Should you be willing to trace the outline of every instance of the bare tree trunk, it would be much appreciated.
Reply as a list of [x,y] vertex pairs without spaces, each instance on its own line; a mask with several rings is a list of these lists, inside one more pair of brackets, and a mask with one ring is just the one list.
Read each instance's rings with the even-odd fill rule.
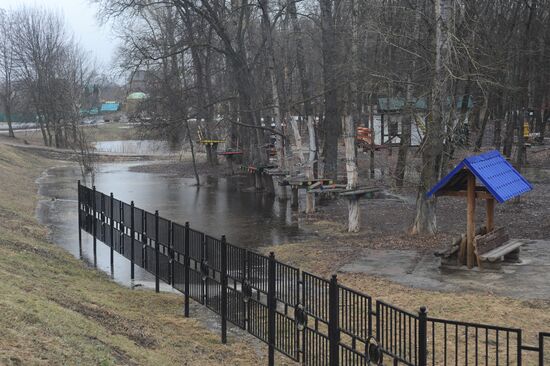
[[319,0],[321,12],[321,23],[323,66],[325,109],[323,125],[324,139],[323,151],[324,165],[324,177],[336,180],[338,171],[338,138],[340,134],[340,122],[338,104],[338,89],[337,68],[339,57],[336,32],[335,28],[333,10],[333,0]]
[[200,178],[198,172],[196,163],[196,159],[194,147],[194,143],[191,135],[191,131],[190,129],[189,122],[186,118],[185,120],[185,124],[188,138],[190,144],[190,148],[192,157],[193,169],[197,186],[200,186]]
[[412,123],[414,116],[414,110],[412,105],[410,113],[402,118],[402,124],[401,122],[402,129],[401,138],[395,172],[396,186],[399,187],[403,187],[405,175],[406,166],[407,158],[409,147],[411,143],[411,129]]
[[501,145],[501,139],[502,119],[498,118],[494,120],[494,129],[493,144],[495,148],[495,149],[500,151]]
[[525,110],[522,116],[518,113],[516,115],[516,122],[518,127],[517,132],[517,138],[516,161],[516,168],[521,171],[526,162],[526,152],[524,134],[524,125],[528,120],[528,116],[529,112]]
[[[352,116],[346,116],[344,119],[344,138],[346,157],[347,189],[350,190],[354,190],[357,188],[358,180],[358,176],[357,161],[355,141],[356,139],[356,131],[354,125]],[[348,232],[360,232],[360,210],[358,197],[353,195],[348,197]]]
[[[311,180],[315,179],[314,172],[314,168],[316,164],[317,155],[316,138],[316,133],[314,123],[314,116],[308,116],[307,125],[308,129],[309,141],[309,148],[308,163],[306,164],[305,173],[306,179]],[[306,213],[313,213],[315,210],[315,195],[307,192],[306,197]]]
[[481,124],[480,124],[477,136],[474,147],[474,151],[480,151],[483,141],[485,131],[490,114],[489,109],[489,104],[490,98],[488,95],[484,95],[484,103],[482,108],[480,112],[480,116]]
[[512,153],[512,149],[514,138],[514,134],[516,121],[515,118],[516,112],[511,110],[506,113],[505,133],[504,140],[503,153],[506,157],[510,158]]
[[8,96],[5,100],[5,113],[8,125],[8,137],[13,138],[15,138],[14,131],[12,125],[11,103],[8,99],[11,98]]
[[437,226],[435,207],[436,203],[435,198],[427,198],[426,193],[437,181],[440,173],[441,157],[443,150],[443,141],[444,111],[448,108],[445,96],[450,95],[447,83],[446,68],[449,56],[449,44],[450,6],[450,0],[435,0],[435,17],[436,22],[435,31],[435,61],[433,87],[431,94],[431,110],[432,118],[426,122],[426,140],[422,156],[423,167],[421,172],[420,185],[417,197],[416,217],[411,232],[415,234],[432,234],[436,232]]
[[303,166],[305,162],[305,160],[303,152],[302,140],[297,122],[297,118],[291,117],[289,121],[293,133],[295,144],[295,149],[294,153],[298,158],[299,163]]
[[[267,55],[268,70],[271,83],[271,87],[273,102],[273,109],[276,129],[282,133],[282,105],[284,97],[281,92],[283,89],[280,74],[276,68],[275,52],[273,43],[272,26],[269,14],[269,0],[259,0],[259,3],[262,10],[262,23],[261,21],[263,36],[267,45],[266,49]],[[275,138],[275,146],[277,154],[279,169],[283,171],[286,169],[286,162],[283,143],[283,136],[277,134]]]

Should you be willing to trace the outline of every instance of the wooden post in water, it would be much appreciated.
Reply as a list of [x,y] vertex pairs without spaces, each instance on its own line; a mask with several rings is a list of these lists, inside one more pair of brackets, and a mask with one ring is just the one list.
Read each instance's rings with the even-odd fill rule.
[[475,221],[476,191],[475,193],[476,180],[475,176],[468,170],[467,187],[467,241],[466,264],[469,269],[473,268],[474,264],[475,256],[474,250],[475,230]]

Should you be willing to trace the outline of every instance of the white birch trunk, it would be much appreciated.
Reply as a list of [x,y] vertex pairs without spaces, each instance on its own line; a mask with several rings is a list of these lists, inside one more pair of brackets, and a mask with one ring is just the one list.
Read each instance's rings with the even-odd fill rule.
[[[313,116],[308,116],[307,127],[308,125],[309,141],[309,152],[308,161],[305,165],[305,171],[306,179],[314,180],[314,166],[316,158],[317,152],[315,134],[314,120]],[[306,193],[306,213],[311,213],[315,212],[315,196],[311,193]]]
[[290,118],[290,123],[292,130],[295,142],[294,153],[295,156],[297,156],[300,164],[304,164],[305,160],[303,152],[303,148],[302,139],[299,130],[297,122],[297,119],[293,117]]
[[[347,190],[356,190],[358,183],[358,175],[356,151],[355,145],[356,133],[352,117],[348,115],[344,119],[344,137],[346,161],[347,185]],[[360,229],[360,213],[359,200],[357,196],[349,196],[348,203],[348,232],[358,232]]]

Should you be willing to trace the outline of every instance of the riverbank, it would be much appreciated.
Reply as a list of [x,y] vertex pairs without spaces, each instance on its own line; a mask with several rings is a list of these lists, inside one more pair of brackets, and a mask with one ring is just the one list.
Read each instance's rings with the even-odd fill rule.
[[[141,134],[131,125],[125,123],[117,122],[115,123],[105,123],[94,125],[88,125],[82,126],[85,130],[88,141],[92,141],[96,142],[100,141],[121,140],[126,140],[139,139]],[[15,137],[23,143],[30,145],[44,146],[43,136],[40,129],[29,129],[25,130],[15,130]],[[5,140],[9,139],[6,134],[0,134],[0,138]]]
[[36,222],[35,211],[38,200],[36,180],[45,169],[61,162],[44,158],[39,154],[0,144],[0,257],[0,310],[3,315],[0,319],[0,363],[9,365],[32,364],[166,365],[173,364],[204,365],[251,365],[264,364],[264,347],[256,348],[255,343],[244,342],[242,337],[229,337],[229,345],[220,344],[218,332],[208,330],[203,322],[196,318],[183,318],[182,313],[182,297],[175,294],[158,294],[148,290],[133,290],[117,285],[105,274],[88,267],[84,263],[48,241],[48,229]]

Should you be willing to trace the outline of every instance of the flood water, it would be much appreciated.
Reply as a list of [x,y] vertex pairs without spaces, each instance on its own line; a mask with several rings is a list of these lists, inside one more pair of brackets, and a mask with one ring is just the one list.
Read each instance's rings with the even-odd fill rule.
[[[262,246],[302,240],[307,232],[299,226],[291,211],[290,202],[281,202],[263,194],[247,190],[246,178],[217,178],[203,177],[204,184],[199,187],[194,186],[194,179],[177,177],[169,174],[162,175],[135,172],[128,170],[132,165],[144,163],[101,163],[96,174],[95,185],[97,190],[108,194],[112,192],[116,198],[129,203],[133,200],[136,206],[151,212],[158,210],[162,217],[181,224],[189,221],[192,228],[216,237],[226,235],[228,242],[236,245],[253,249]],[[75,256],[79,257],[76,191],[76,183],[79,178],[79,168],[75,166],[55,167],[45,172],[39,180],[39,193],[46,198],[38,205],[37,214],[42,223],[50,226],[52,241],[67,250]],[[115,253],[114,280],[129,285],[130,264],[128,260]],[[97,266],[110,274],[110,250],[106,245],[97,241]],[[92,240],[88,234],[82,231],[83,241],[82,259],[93,264]],[[136,283],[148,287],[154,285],[154,277],[136,268]]]

